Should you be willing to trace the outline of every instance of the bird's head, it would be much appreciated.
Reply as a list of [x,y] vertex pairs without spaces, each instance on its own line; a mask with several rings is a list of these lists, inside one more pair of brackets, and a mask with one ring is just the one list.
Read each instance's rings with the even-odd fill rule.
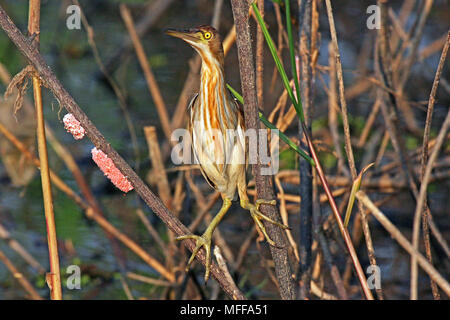
[[201,56],[204,62],[207,62],[213,59],[217,61],[221,67],[223,65],[224,55],[223,51],[222,40],[217,30],[210,26],[206,25],[202,25],[195,28],[181,30],[179,29],[167,29],[166,32],[168,35],[179,38],[183,40],[192,46]]

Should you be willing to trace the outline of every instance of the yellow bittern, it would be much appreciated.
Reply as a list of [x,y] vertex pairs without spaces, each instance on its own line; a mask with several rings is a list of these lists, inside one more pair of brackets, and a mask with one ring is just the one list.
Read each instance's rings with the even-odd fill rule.
[[[245,125],[242,109],[227,90],[224,75],[224,56],[221,38],[217,30],[210,26],[203,25],[196,28],[181,30],[170,29],[166,31],[168,35],[182,39],[190,45],[200,54],[202,61],[200,91],[189,104],[190,118],[188,124],[194,156],[200,166],[202,174],[211,186],[220,192],[223,202],[221,209],[214,218],[202,236],[192,235],[183,235],[176,240],[192,239],[196,240],[196,246],[187,264],[186,271],[188,270],[194,258],[200,249],[204,247],[206,254],[206,263],[205,282],[209,278],[211,259],[211,240],[213,232],[230,207],[237,191],[239,195],[241,207],[250,211],[251,216],[259,229],[270,244],[275,245],[267,234],[262,219],[286,229],[287,227],[262,214],[258,209],[261,204],[275,205],[276,201],[258,199],[254,204],[250,203],[247,193],[246,174],[246,164]],[[235,133],[230,136],[230,131]]]

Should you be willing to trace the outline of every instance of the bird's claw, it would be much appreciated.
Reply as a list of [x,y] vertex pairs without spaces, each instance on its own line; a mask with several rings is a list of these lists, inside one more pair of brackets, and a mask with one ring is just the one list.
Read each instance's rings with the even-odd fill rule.
[[206,259],[205,264],[206,270],[204,279],[206,283],[209,278],[210,273],[211,257],[211,234],[205,232],[202,236],[192,235],[188,235],[177,237],[176,240],[179,241],[187,239],[192,239],[196,240],[196,245],[188,262],[184,271],[188,272],[191,264],[199,251],[203,246],[206,253]]
[[257,199],[253,205],[247,201],[241,204],[243,208],[249,210],[252,217],[256,224],[263,234],[267,242],[272,246],[276,246],[275,242],[269,237],[263,224],[261,220],[265,220],[282,228],[283,229],[290,229],[285,225],[274,220],[261,213],[259,209],[260,205],[264,204],[269,205],[276,205],[276,200]]

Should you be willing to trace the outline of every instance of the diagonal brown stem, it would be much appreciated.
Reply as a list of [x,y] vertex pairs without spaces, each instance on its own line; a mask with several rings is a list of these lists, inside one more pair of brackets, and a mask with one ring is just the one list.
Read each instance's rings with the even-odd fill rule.
[[351,258],[356,272],[362,288],[365,295],[368,300],[373,300],[372,294],[368,286],[366,278],[363,270],[359,261],[350,236],[347,230],[344,226],[342,219],[332,194],[327,181],[321,165],[318,158],[311,140],[304,127],[304,130],[309,148],[313,159],[316,165],[315,167],[318,175],[324,188],[337,223],[340,231],[343,237]]

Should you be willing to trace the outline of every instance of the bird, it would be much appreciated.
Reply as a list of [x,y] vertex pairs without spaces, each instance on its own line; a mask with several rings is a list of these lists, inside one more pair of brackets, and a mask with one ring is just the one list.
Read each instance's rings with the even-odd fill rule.
[[249,199],[247,193],[246,170],[248,154],[245,141],[245,126],[243,109],[227,89],[224,74],[224,54],[221,36],[213,26],[202,25],[194,28],[184,29],[166,29],[166,34],[183,40],[196,50],[202,60],[199,91],[192,99],[188,106],[189,114],[188,126],[194,157],[200,167],[201,172],[208,183],[219,192],[223,200],[222,207],[201,236],[189,234],[178,237],[175,240],[195,239],[196,245],[186,266],[186,273],[198,252],[203,246],[206,252],[205,275],[205,283],[209,279],[211,261],[211,241],[213,233],[217,226],[229,209],[237,193],[239,197],[241,207],[249,211],[255,223],[270,245],[275,246],[274,242],[269,237],[262,221],[266,221],[287,230],[288,227],[262,214],[259,209],[261,204],[276,205],[276,200],[257,199],[253,204]]

